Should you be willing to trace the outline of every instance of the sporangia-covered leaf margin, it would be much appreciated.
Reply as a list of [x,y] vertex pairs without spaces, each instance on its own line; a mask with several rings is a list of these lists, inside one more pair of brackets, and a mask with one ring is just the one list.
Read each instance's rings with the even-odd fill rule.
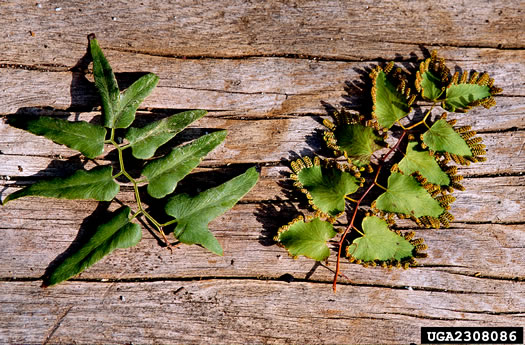
[[[143,127],[131,127],[135,120],[135,114],[141,103],[153,90],[159,82],[159,77],[152,73],[145,74],[125,90],[121,91],[111,67],[104,55],[94,34],[88,36],[90,53],[93,61],[93,72],[96,88],[101,100],[103,126],[82,121],[69,121],[53,117],[29,117],[21,115],[11,116],[7,121],[13,126],[41,136],[80,152],[88,158],[93,159],[103,154],[106,144],[117,151],[119,169],[115,173],[111,165],[99,166],[88,171],[81,169],[76,171],[70,176],[43,180],[23,188],[7,196],[1,203],[5,205],[19,198],[28,196],[70,199],[90,199],[100,201],[111,201],[119,194],[121,180],[132,184],[137,207],[135,211],[127,206],[122,206],[97,227],[89,239],[72,251],[68,251],[62,261],[47,272],[42,285],[46,287],[60,283],[78,274],[118,248],[128,248],[139,243],[143,234],[137,218],[143,217],[165,242],[167,247],[171,249],[171,243],[166,234],[165,229],[173,229],[174,239],[180,243],[201,245],[217,255],[223,255],[222,247],[208,227],[209,222],[230,209],[246,194],[252,189],[258,180],[259,174],[254,167],[222,184],[191,196],[187,194],[174,194],[177,184],[196,167],[206,155],[226,140],[226,130],[214,132],[203,136],[186,145],[173,148],[170,152],[161,157],[155,157],[157,149],[168,142],[187,126],[205,116],[205,110],[189,110],[151,123]],[[161,223],[147,210],[141,199],[139,183],[147,185],[147,193],[164,205],[164,213],[169,220]],[[129,149],[134,157],[144,161],[140,179],[133,178],[127,170],[123,152]],[[124,132],[123,137],[117,137],[116,128]]]
[[[474,71],[451,74],[443,59],[434,50],[430,57],[420,62],[419,68],[413,71],[396,68],[393,61],[383,67],[377,66],[370,72],[372,111],[368,114],[349,112],[344,109],[332,113],[333,120],[325,119],[323,123],[327,129],[323,136],[326,145],[333,153],[332,157],[302,157],[291,162],[293,184],[307,199],[313,214],[300,217],[281,227],[274,239],[294,257],[301,255],[320,261],[330,258],[329,241],[336,247],[336,268],[333,283],[334,292],[340,272],[340,260],[343,252],[353,262],[367,266],[398,267],[407,268],[417,265],[417,258],[426,257],[424,239],[414,239],[414,232],[402,233],[396,229],[395,218],[411,219],[419,226],[429,228],[448,227],[453,218],[450,205],[457,199],[450,194],[456,190],[464,190],[458,170],[458,166],[485,161],[486,150],[482,140],[469,126],[455,127],[456,119],[448,119],[447,111],[462,115],[474,107],[482,106],[488,109],[496,104],[494,96],[502,91],[487,74]],[[372,189],[383,191],[373,200],[365,202]],[[393,144],[387,145],[389,135],[394,137]],[[416,114],[416,108],[423,118],[409,115]]]

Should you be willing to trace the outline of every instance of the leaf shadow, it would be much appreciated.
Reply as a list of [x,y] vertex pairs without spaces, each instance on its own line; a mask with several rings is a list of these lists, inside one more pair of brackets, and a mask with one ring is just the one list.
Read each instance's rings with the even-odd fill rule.
[[[354,67],[353,70],[360,78],[356,80],[346,80],[344,88],[345,94],[342,95],[343,100],[339,104],[346,110],[357,112],[362,115],[367,116],[367,119],[371,119],[372,107],[372,102],[371,97],[364,97],[366,92],[372,89],[372,82],[369,76],[375,66],[376,65],[361,67]],[[337,109],[327,103],[323,103],[329,115],[333,115],[333,111]]]
[[298,208],[306,209],[310,206],[305,199],[301,197],[302,194],[293,185],[293,181],[289,178],[292,171],[285,167],[290,167],[290,162],[303,156],[313,156],[313,151],[305,147],[300,154],[294,151],[289,152],[290,158],[287,159],[282,157],[280,160],[280,166],[284,168],[278,172],[281,177],[277,183],[281,190],[283,197],[277,196],[273,199],[262,202],[258,205],[254,213],[256,219],[262,226],[262,230],[258,240],[261,245],[266,246],[271,246],[276,244],[274,238],[281,226],[285,225],[294,219],[303,214]]
[[274,237],[278,234],[278,229],[301,214],[295,205],[289,200],[282,199],[281,197],[276,197],[275,199],[259,204],[254,213],[257,221],[261,224],[263,228],[258,238],[259,243],[264,246],[272,246],[276,244]]
[[[326,157],[332,155],[332,151],[325,145],[323,137],[324,133],[326,130],[323,123],[323,116],[311,114],[310,116],[319,124],[323,126],[322,128],[314,128],[312,133],[305,135],[305,141],[308,146],[309,147],[301,149],[300,156],[296,156],[295,159],[306,156],[312,157],[317,156],[321,156]],[[322,102],[323,106],[331,106],[327,103]],[[295,153],[290,151],[291,155]]]
[[[75,121],[78,121],[81,113],[85,111],[91,111],[99,102],[99,98],[94,83],[92,82],[85,76],[89,74],[89,66],[92,61],[88,43],[85,54],[78,60],[74,66],[69,69],[71,73],[70,94],[70,105],[67,110],[75,113]],[[97,118],[97,122],[101,121]]]
[[96,232],[99,225],[104,223],[100,219],[107,220],[111,218],[108,211],[111,202],[99,202],[95,210],[87,217],[83,221],[75,238],[67,249],[56,257],[47,267],[41,279],[43,280],[42,287],[46,287],[50,276],[54,270],[68,258],[82,248]]

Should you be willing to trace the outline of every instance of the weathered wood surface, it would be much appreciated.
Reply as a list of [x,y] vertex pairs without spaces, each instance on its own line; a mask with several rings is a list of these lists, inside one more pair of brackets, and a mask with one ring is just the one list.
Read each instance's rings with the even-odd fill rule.
[[[172,143],[180,143],[217,127],[229,130],[227,141],[204,160],[198,171],[179,187],[183,190],[215,185],[255,164],[261,169],[261,180],[239,205],[209,225],[226,251],[223,257],[215,256],[196,246],[178,246],[172,253],[162,248],[154,235],[144,229],[143,240],[135,248],[115,252],[70,282],[43,291],[39,281],[48,266],[82,238],[106,212],[119,206],[95,202],[27,198],[14,201],[0,209],[0,343],[48,344],[91,343],[418,343],[420,326],[522,326],[525,313],[525,208],[525,96],[524,7],[519,1],[493,1],[474,6],[459,1],[425,2],[387,1],[376,3],[361,1],[262,1],[226,1],[128,2],[5,1],[0,4],[0,24],[5,34],[0,39],[0,189],[2,198],[30,182],[105,163],[114,158],[111,154],[87,162],[73,151],[6,125],[6,116],[38,113],[99,122],[98,104],[86,57],[87,33],[95,32],[122,85],[127,85],[146,71],[160,75],[159,87],[146,100],[137,118],[144,123],[186,109],[201,108],[210,112]],[[451,228],[438,230],[414,229],[412,224],[399,222],[400,227],[413,229],[429,246],[429,258],[421,259],[419,267],[406,271],[365,268],[344,262],[337,295],[330,286],[335,261],[316,266],[311,259],[291,259],[271,239],[277,228],[300,212],[295,196],[288,191],[286,162],[300,154],[322,152],[320,120],[327,115],[324,104],[361,110],[365,76],[373,66],[392,58],[407,68],[436,47],[451,66],[489,72],[504,90],[493,109],[477,109],[456,118],[478,130],[488,148],[487,162],[461,169],[467,191],[458,193],[452,212],[457,216]],[[132,189],[124,185],[117,199],[134,206]]]
[[[111,342],[132,343],[281,343],[358,343],[373,344],[382,339],[388,339],[390,343],[406,343],[407,339],[419,340],[419,326],[483,326],[489,323],[494,326],[514,324],[521,319],[525,306],[522,286],[518,282],[502,281],[496,286],[483,283],[483,279],[472,278],[470,283],[478,285],[477,291],[458,291],[442,289],[421,289],[408,286],[368,285],[340,285],[338,295],[334,295],[325,285],[307,282],[292,282],[234,279],[223,280],[181,281],[168,280],[130,283],[122,282],[73,282],[48,290],[41,290],[36,282],[18,282],[0,283],[3,292],[10,295],[9,301],[2,304],[3,311],[0,320],[10,328],[4,336],[5,340],[15,343],[25,338],[27,343],[106,343]],[[31,325],[32,329],[17,327],[19,325]],[[435,308],[424,308],[425,305],[440,306]],[[505,289],[499,294],[497,288]]]

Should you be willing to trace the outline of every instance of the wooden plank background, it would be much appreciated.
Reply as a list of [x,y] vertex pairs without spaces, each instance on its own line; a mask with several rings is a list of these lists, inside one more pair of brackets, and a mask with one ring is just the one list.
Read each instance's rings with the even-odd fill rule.
[[[79,167],[106,163],[115,157],[110,154],[88,162],[73,151],[6,125],[6,118],[15,114],[43,114],[98,122],[100,115],[86,51],[88,33],[95,33],[121,84],[126,86],[146,71],[160,75],[160,85],[144,103],[137,116],[143,123],[187,109],[206,109],[210,113],[182,134],[178,142],[194,138],[210,129],[223,128],[229,131],[226,143],[209,155],[181,189],[215,185],[255,164],[261,169],[261,181],[238,205],[210,225],[226,253],[220,258],[196,246],[179,246],[170,254],[149,231],[144,230],[143,240],[134,249],[117,251],[71,281],[49,289],[40,289],[41,278],[48,267],[103,217],[107,209],[116,209],[118,204],[33,198],[23,198],[0,208],[0,344],[251,343],[418,343],[421,326],[523,326],[525,314],[525,206],[525,88],[524,3],[516,0],[473,2],[453,0],[439,1],[211,1],[4,1],[0,3],[0,154],[0,189],[2,198],[21,187],[43,178],[66,175]],[[487,162],[461,169],[467,191],[458,193],[452,211],[457,218],[449,229],[415,231],[429,244],[428,258],[420,260],[420,266],[410,270],[367,269],[344,261],[337,295],[330,288],[335,261],[319,265],[305,258],[293,260],[270,240],[277,229],[300,212],[294,195],[287,190],[286,163],[300,154],[322,151],[320,120],[328,115],[323,103],[357,109],[362,106],[364,75],[374,66],[393,59],[406,68],[436,48],[452,67],[489,72],[504,90],[491,110],[477,109],[456,118],[478,130],[488,147]],[[134,205],[131,187],[124,186],[117,200]]]

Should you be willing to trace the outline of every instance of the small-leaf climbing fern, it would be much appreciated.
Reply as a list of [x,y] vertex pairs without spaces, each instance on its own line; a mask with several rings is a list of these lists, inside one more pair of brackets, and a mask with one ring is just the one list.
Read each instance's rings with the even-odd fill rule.
[[[455,127],[456,120],[447,120],[446,112],[441,111],[439,116],[432,114],[437,105],[445,111],[461,113],[480,105],[489,108],[495,104],[494,95],[500,92],[488,74],[475,72],[451,75],[442,58],[438,58],[436,52],[432,52],[431,57],[422,61],[412,77],[400,68],[394,69],[394,63],[389,63],[385,68],[377,67],[370,72],[372,108],[371,114],[349,113],[343,109],[333,113],[334,121],[323,120],[327,129],[323,136],[327,147],[335,153],[333,158],[301,157],[291,163],[293,185],[304,193],[314,211],[313,215],[299,217],[279,229],[274,239],[293,256],[303,255],[318,261],[327,260],[330,255],[328,243],[338,235],[336,265],[333,287],[334,292],[340,271],[340,260],[343,252],[349,260],[366,266],[401,267],[406,268],[416,265],[416,258],[426,256],[426,246],[421,239],[414,239],[414,232],[402,233],[395,229],[395,217],[412,219],[420,226],[436,228],[447,227],[454,217],[448,211],[455,198],[450,194],[455,190],[464,190],[457,166],[484,161],[485,147],[469,126]],[[386,137],[393,132],[397,138],[388,146]],[[414,108],[421,109],[421,116],[417,118]],[[340,219],[345,213],[348,223]]]
[[[151,123],[141,128],[132,127],[138,107],[157,85],[159,78],[151,73],[144,75],[124,91],[120,90],[112,70],[93,34],[89,37],[89,48],[93,62],[93,72],[96,88],[101,98],[103,126],[80,121],[74,122],[52,117],[27,118],[19,116],[8,119],[11,125],[52,140],[57,143],[79,151],[85,156],[92,159],[104,153],[105,144],[117,150],[119,170],[115,173],[111,166],[99,166],[88,171],[79,169],[70,176],[37,182],[8,195],[3,201],[3,205],[13,200],[26,196],[33,196],[72,199],[92,199],[100,201],[112,201],[120,191],[120,185],[117,179],[126,179],[132,184],[138,209],[133,212],[129,206],[123,206],[114,212],[106,223],[99,225],[93,235],[75,251],[70,254],[44,278],[43,286],[51,286],[75,276],[117,248],[126,248],[136,245],[141,239],[142,228],[136,223],[137,217],[145,217],[163,239],[169,248],[170,244],[164,230],[172,225],[175,239],[181,243],[201,245],[215,254],[223,255],[222,247],[208,228],[208,223],[234,206],[257,182],[259,175],[254,166],[242,174],[216,187],[204,191],[194,196],[186,194],[172,194],[178,183],[196,167],[206,155],[223,142],[227,136],[225,130],[207,134],[184,146],[177,147],[163,157],[153,158],[158,148],[170,140],[186,127],[206,114],[203,110],[186,111]],[[147,211],[139,193],[139,181],[147,181],[147,192],[151,197],[160,199],[170,220],[162,224]],[[134,158],[146,160],[141,172],[143,179],[139,180],[132,177],[126,169],[123,152],[130,149]],[[116,137],[116,129],[125,129],[123,142]]]

